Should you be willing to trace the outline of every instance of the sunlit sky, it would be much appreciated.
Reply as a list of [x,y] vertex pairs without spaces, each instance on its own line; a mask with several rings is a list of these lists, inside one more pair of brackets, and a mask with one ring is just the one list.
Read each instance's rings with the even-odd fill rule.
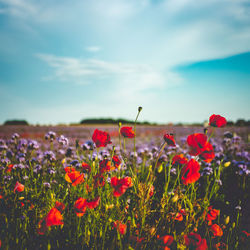
[[84,118],[105,117],[135,119],[138,106],[144,107],[139,120],[162,123],[175,122],[203,122],[212,114],[220,114],[233,121],[239,118],[250,119],[250,0],[154,0],[45,0],[0,0],[0,123],[13,119],[24,119],[33,124],[50,124],[78,122]]

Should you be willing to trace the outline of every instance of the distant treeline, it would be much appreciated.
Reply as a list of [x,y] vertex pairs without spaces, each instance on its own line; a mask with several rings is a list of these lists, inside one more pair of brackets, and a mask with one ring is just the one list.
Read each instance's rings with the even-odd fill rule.
[[[118,123],[127,124],[134,124],[134,122],[133,120],[129,120],[121,118],[116,119],[110,118],[93,118],[89,119],[85,119],[81,120],[80,124],[120,124]],[[152,123],[145,121],[141,122],[137,121],[137,124],[146,125],[156,125],[156,123]]]
[[[80,121],[80,124],[119,124],[120,122],[123,124],[134,124],[134,121],[121,118],[116,119],[110,118],[91,118],[87,119],[84,119]],[[236,126],[241,127],[246,126],[250,126],[250,120],[238,119],[236,122],[230,121],[227,122],[227,126]],[[3,125],[29,125],[29,123],[25,120],[6,120]],[[151,123],[147,121],[142,121],[144,122],[137,121],[137,124],[146,125],[160,125],[156,123]],[[194,123],[192,124],[188,124],[188,126],[203,126],[203,123]],[[187,124],[185,123],[177,123],[179,124],[174,124],[172,125],[183,126],[187,126]],[[78,124],[73,124],[76,125]]]
[[29,125],[27,121],[25,120],[9,120],[5,121],[4,125]]

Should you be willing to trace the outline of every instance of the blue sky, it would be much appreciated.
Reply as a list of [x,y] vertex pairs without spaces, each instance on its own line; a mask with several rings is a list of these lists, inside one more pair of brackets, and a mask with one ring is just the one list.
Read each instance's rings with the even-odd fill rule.
[[239,118],[250,119],[250,4],[248,0],[205,0],[201,1],[191,0],[89,0],[45,0],[41,1],[31,0],[0,0],[0,124],[9,119],[24,119],[33,124],[52,124],[78,122],[82,119],[93,117],[108,117],[134,119],[139,105],[143,107],[140,119],[159,123],[178,122],[203,122],[213,113],[223,115],[229,120],[235,120]]

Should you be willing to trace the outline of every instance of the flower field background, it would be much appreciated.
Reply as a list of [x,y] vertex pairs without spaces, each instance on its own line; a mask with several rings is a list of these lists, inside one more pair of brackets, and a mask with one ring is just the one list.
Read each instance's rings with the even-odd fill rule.
[[0,226],[0,244],[2,249],[213,249],[249,249],[250,243],[250,177],[249,128],[226,127],[226,119],[218,115],[211,115],[206,127],[144,126],[127,126],[123,123],[116,126],[86,126],[64,127],[0,126]]

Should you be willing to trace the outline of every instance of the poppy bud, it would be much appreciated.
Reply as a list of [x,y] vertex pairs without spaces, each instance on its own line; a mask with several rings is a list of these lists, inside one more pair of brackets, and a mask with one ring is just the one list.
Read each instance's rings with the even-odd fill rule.
[[233,222],[232,225],[232,230],[235,226],[235,222]]
[[174,203],[177,202],[179,197],[178,198],[178,194],[175,194],[173,198],[172,199],[173,204]]
[[230,219],[230,218],[231,217],[227,216],[224,221],[225,225],[227,225],[229,223]]
[[158,168],[157,172],[158,170],[158,173],[161,173],[163,169],[162,163]]
[[141,112],[142,108],[140,105],[138,108],[138,112]]

